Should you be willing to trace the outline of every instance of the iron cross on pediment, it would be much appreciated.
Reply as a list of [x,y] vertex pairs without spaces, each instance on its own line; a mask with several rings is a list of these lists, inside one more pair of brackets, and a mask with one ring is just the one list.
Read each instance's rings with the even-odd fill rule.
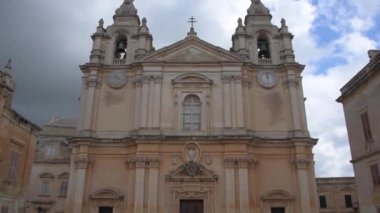
[[195,23],[197,23],[196,19],[195,19],[192,15],[189,19],[188,23],[191,23],[191,27],[193,30],[194,24]]

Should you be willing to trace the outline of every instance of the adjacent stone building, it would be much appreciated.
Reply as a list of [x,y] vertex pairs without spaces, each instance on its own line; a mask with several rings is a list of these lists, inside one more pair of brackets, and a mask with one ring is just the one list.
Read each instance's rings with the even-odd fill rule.
[[0,213],[13,213],[24,212],[26,206],[25,197],[28,189],[30,176],[36,143],[37,134],[40,128],[26,119],[14,110],[11,108],[12,98],[15,88],[15,84],[12,78],[12,71],[11,62],[10,60],[3,70],[0,70]]
[[30,182],[29,192],[27,199],[28,205],[27,212],[34,213],[54,213],[65,212],[65,206],[68,186],[71,149],[68,144],[69,137],[74,137],[76,133],[76,121],[62,117],[53,117],[49,123],[43,127],[37,142],[36,153],[34,160]]
[[309,134],[306,119],[301,77],[304,66],[296,62],[292,46],[292,35],[283,19],[279,28],[271,23],[271,14],[260,0],[253,0],[244,21],[239,18],[231,50],[226,50],[211,44],[198,37],[193,26],[184,39],[158,50],[154,49],[146,18],[140,19],[132,0],[125,0],[114,16],[114,23],[105,29],[102,19],[93,36],[93,46],[89,62],[81,66],[83,78],[78,136],[71,140],[72,154],[66,212],[71,213],[87,212],[172,213],[250,212],[291,213],[319,213],[319,204],[317,198],[312,148],[317,143]]
[[356,178],[360,211],[367,213],[376,213],[380,212],[380,174],[379,170],[380,160],[380,112],[379,108],[380,104],[380,50],[369,50],[370,62],[341,89],[341,95],[337,101],[343,104],[350,145],[353,165]]
[[331,178],[316,178],[318,197],[319,197],[320,213],[354,213],[358,212],[358,206],[356,190],[357,190],[354,177],[335,177]]

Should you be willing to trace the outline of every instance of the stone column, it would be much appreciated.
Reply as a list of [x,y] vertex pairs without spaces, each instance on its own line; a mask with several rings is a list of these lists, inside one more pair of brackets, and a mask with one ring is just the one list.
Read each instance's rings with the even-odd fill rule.
[[148,213],[157,213],[157,205],[158,197],[157,199],[158,193],[158,175],[159,159],[157,158],[151,158],[153,159],[149,159],[149,181],[148,188],[149,186],[148,193]]
[[88,158],[78,158],[74,160],[76,172],[75,175],[76,175],[75,180],[75,185],[73,189],[74,191],[73,196],[74,194],[73,204],[72,209],[73,209],[72,213],[81,213],[82,211],[83,204],[84,194],[86,179],[86,171],[90,162]]
[[248,213],[249,211],[249,193],[248,174],[248,159],[246,158],[242,158],[244,159],[239,159],[238,163],[239,169],[238,167],[239,181],[239,205],[240,213]]
[[231,79],[228,77],[230,76],[222,76],[223,88],[223,92],[224,96],[223,100],[224,116],[224,127],[226,128],[230,128],[232,127],[231,118],[231,90],[230,92],[231,84]]
[[145,175],[145,171],[146,159],[144,158],[136,158],[136,171],[135,190],[134,211],[135,213],[140,212],[144,212],[144,195]]
[[226,212],[230,213],[234,213],[236,212],[235,195],[235,160],[231,158],[227,158],[226,160],[225,158],[225,189],[226,201],[225,199]]
[[312,212],[311,210],[310,203],[311,205],[308,177],[308,170],[309,164],[310,162],[306,159],[299,158],[294,160],[294,165],[297,171],[298,182],[299,186],[298,187],[300,191],[299,197],[299,201],[301,209],[301,212]]

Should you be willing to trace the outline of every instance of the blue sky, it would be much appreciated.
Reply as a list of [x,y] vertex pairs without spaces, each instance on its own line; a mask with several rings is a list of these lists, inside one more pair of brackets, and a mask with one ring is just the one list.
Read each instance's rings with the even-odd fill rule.
[[[272,23],[279,26],[281,18],[285,18],[290,31],[295,35],[293,42],[297,62],[307,65],[303,75],[304,92],[307,99],[306,103],[309,128],[312,136],[320,139],[315,151],[317,176],[342,176],[353,175],[342,106],[334,101],[340,94],[339,89],[368,62],[367,50],[380,47],[380,1],[374,0],[261,0],[271,11],[273,18]],[[13,57],[14,76],[17,86],[13,106],[29,119],[39,124],[45,124],[51,115],[62,115],[72,117],[78,116],[78,100],[81,84],[81,73],[77,65],[87,62],[92,43],[90,36],[95,30],[99,19],[104,18],[106,26],[112,24],[112,16],[123,0],[70,0],[62,1],[40,0],[5,0],[0,2],[0,18],[2,25],[0,36],[0,66],[4,65],[9,57]],[[139,12],[140,18],[144,17],[148,18],[148,26],[154,38],[154,46],[158,49],[184,38],[189,28],[187,20],[190,16],[195,16],[198,20],[196,27],[199,37],[211,43],[222,47],[228,50],[231,46],[231,37],[237,25],[237,19],[245,16],[251,0],[135,0],[135,4]]]

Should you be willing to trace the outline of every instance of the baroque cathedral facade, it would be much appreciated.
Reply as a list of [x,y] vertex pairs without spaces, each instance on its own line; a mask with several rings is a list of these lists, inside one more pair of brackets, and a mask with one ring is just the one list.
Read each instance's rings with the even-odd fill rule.
[[71,140],[72,151],[66,209],[68,213],[92,212],[137,213],[214,213],[218,212],[233,213],[315,213],[319,211],[312,149],[317,141],[310,137],[307,125],[301,77],[304,66],[296,62],[292,46],[293,36],[288,30],[284,19],[279,28],[271,23],[272,16],[260,0],[253,0],[244,20],[239,19],[236,31],[232,36],[232,47],[229,51],[215,46],[199,38],[193,27],[184,39],[158,50],[154,49],[146,18],[140,19],[132,0],[125,0],[116,11],[113,24],[105,28],[102,19],[92,37],[93,45],[89,62],[80,67],[83,73],[83,83],[80,101],[80,116],[77,134]]

